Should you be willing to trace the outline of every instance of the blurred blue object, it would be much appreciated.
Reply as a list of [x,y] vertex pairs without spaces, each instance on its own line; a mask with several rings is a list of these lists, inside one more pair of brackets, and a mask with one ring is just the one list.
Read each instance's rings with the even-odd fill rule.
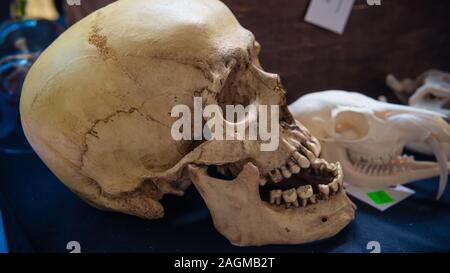
[[0,253],[8,253],[8,250],[6,238],[4,230],[2,218],[2,214],[0,210]]
[[27,20],[10,21],[3,23],[0,27],[0,152],[13,153],[19,153],[31,151],[25,139],[20,125],[19,114],[19,104],[20,94],[24,80],[29,69],[42,51],[52,43],[59,35],[63,31],[63,27],[59,24],[51,21],[31,19]]

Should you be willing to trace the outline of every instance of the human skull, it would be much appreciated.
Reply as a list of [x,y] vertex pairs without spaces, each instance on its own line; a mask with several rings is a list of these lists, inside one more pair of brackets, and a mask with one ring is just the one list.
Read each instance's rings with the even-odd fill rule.
[[[300,124],[295,122],[287,108],[284,91],[278,75],[263,72],[258,60],[259,46],[251,32],[241,27],[231,12],[220,1],[206,0],[184,1],[150,0],[122,0],[108,6],[83,19],[60,36],[41,56],[29,72],[24,86],[21,101],[22,122],[28,140],[45,163],[71,190],[96,207],[119,211],[149,219],[164,217],[164,209],[158,201],[166,194],[182,195],[192,181],[209,207],[216,228],[234,244],[242,246],[278,243],[302,243],[329,237],[337,233],[353,219],[355,207],[342,190],[342,170],[339,164],[329,163],[320,158],[320,143]],[[195,96],[201,96],[204,105],[278,105],[280,109],[279,145],[277,150],[270,152],[260,152],[261,140],[193,141],[175,141],[171,135],[171,127],[174,121],[170,110],[177,105],[187,105],[192,110]]]
[[[327,160],[340,160],[347,182],[361,186],[376,187],[407,183],[413,181],[440,175],[439,198],[444,191],[450,166],[447,162],[446,155],[441,146],[450,142],[450,127],[438,113],[406,106],[392,104],[378,101],[358,93],[342,91],[325,91],[305,95],[289,106],[290,110],[294,117],[307,127],[322,143],[322,155]],[[426,143],[432,149],[438,162],[420,162],[401,154],[405,145],[412,142]]]

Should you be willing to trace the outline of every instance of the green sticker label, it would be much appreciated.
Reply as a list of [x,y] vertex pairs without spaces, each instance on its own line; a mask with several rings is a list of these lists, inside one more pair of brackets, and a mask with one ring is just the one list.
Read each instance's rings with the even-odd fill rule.
[[367,195],[375,204],[380,205],[390,203],[395,201],[389,194],[384,191],[375,191],[373,192],[368,192]]

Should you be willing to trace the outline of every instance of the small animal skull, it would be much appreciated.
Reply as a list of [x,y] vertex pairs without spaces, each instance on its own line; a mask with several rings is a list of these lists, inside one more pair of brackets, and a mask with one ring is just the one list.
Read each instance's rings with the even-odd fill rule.
[[[342,169],[338,163],[330,163],[320,158],[321,144],[300,124],[295,122],[287,108],[284,91],[278,75],[267,73],[261,67],[258,60],[259,46],[251,32],[241,27],[231,12],[220,1],[208,0],[171,1],[163,0],[122,0],[103,8],[80,21],[63,34],[41,56],[29,72],[23,90],[21,101],[21,117],[26,136],[37,153],[52,171],[73,191],[96,207],[119,211],[149,219],[164,217],[164,209],[158,201],[166,194],[182,195],[192,181],[209,207],[216,228],[234,244],[242,246],[282,243],[291,244],[309,242],[334,235],[353,219],[355,207],[342,190]],[[197,141],[175,141],[171,136],[171,126],[175,121],[170,112],[173,107],[181,104],[193,108],[194,97],[201,97],[204,105],[278,105],[280,109],[279,148],[272,152],[260,152],[261,140]]]
[[[450,143],[450,127],[438,113],[411,107],[380,102],[358,93],[342,91],[325,91],[305,95],[289,106],[294,117],[307,127],[322,143],[322,150],[324,158],[328,160],[338,160],[342,164],[346,180],[351,183],[363,186],[375,187],[406,183],[412,181],[440,175],[440,182],[438,198],[442,195],[446,185],[449,165],[441,145]],[[424,162],[416,161],[410,156],[402,155],[403,148],[410,142],[418,142],[425,143],[432,149],[438,162]]]
[[[450,119],[450,74],[448,73],[437,70],[430,70],[423,73],[415,80],[407,79],[399,81],[391,74],[387,76],[386,81],[387,85],[391,88],[399,99],[404,103],[414,107],[430,110],[443,114],[446,118],[448,123]],[[406,148],[422,154],[431,155],[434,153],[427,146],[422,143],[409,143]],[[446,152],[448,158],[450,158],[450,145],[447,144],[443,147]]]
[[399,81],[391,74],[387,76],[386,81],[387,85],[392,89],[401,101],[415,107],[434,111],[445,115],[447,119],[450,119],[450,74],[439,70],[430,70],[425,72],[416,79],[412,80],[410,79],[406,79]]

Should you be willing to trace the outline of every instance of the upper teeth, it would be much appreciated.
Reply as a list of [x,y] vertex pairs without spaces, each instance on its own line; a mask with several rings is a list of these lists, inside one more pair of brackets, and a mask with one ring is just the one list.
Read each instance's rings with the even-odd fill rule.
[[291,159],[288,160],[288,164],[290,171],[294,174],[295,174],[299,173],[301,169],[300,166],[299,166]]
[[290,178],[292,174],[296,174],[300,172],[302,168],[305,169],[309,168],[311,166],[311,162],[315,161],[319,155],[321,150],[319,141],[314,138],[309,139],[311,140],[300,140],[304,142],[305,146],[295,139],[283,140],[286,145],[292,150],[292,154],[285,165],[283,165],[278,168],[276,168],[269,173],[269,177],[271,178],[272,182],[277,183],[283,180],[283,178]]
[[310,164],[310,162],[306,157],[302,155],[298,152],[297,151],[293,153],[293,158],[297,161],[301,168],[309,168]]

